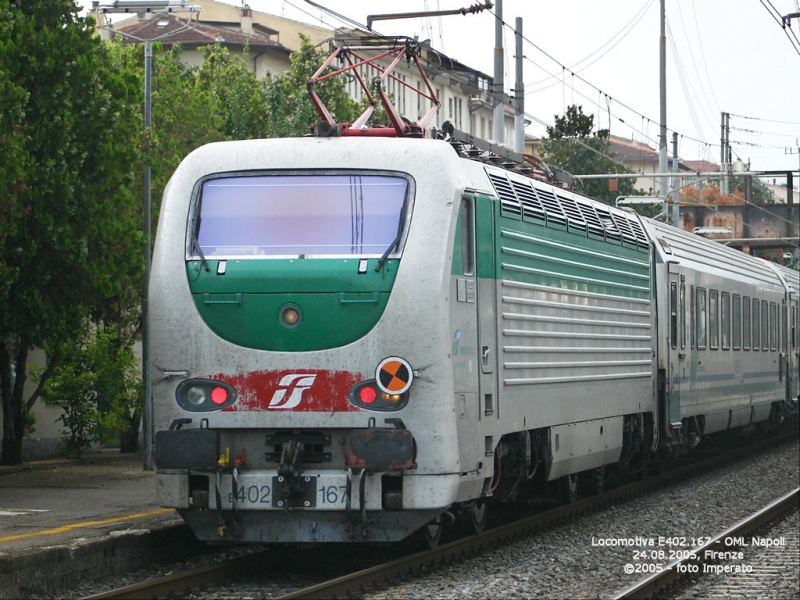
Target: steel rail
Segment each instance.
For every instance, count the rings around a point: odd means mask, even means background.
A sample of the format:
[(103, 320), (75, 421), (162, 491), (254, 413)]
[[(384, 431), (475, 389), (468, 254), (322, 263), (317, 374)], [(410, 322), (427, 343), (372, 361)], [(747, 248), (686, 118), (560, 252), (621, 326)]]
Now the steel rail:
[[(457, 540), (428, 551), (418, 553), (353, 573), (278, 597), (273, 600), (285, 600), (303, 598), (340, 598), (360, 593), (399, 580), (413, 577), (421, 571), (479, 554), (491, 547), (507, 543), (526, 535), (546, 529), (658, 489), (728, 463), (751, 456), (755, 452), (773, 447), (783, 442), (796, 438), (794, 431), (780, 436), (767, 439), (751, 445), (690, 464), (644, 480), (628, 484), (585, 499), (490, 529), (482, 533)], [(84, 600), (88, 599), (163, 597), (181, 593), (188, 588), (198, 588), (231, 578), (265, 559), (266, 551), (204, 567), (88, 596)]]
[(223, 561), (217, 564), (197, 568), (100, 593), (84, 597), (83, 600), (115, 599), (131, 599), (167, 597), (182, 593), (186, 588), (199, 588), (212, 585), (236, 575), (244, 571), (262, 560), (267, 551), (250, 554), (246, 556)]
[(684, 557), (673, 561), (666, 565), (662, 571), (653, 574), (616, 593), (611, 600), (650, 598), (657, 592), (668, 586), (676, 583), (687, 576), (692, 576), (703, 572), (702, 565), (716, 561), (713, 553), (739, 546), (732, 538), (742, 538), (774, 520), (798, 509), (798, 502), (800, 498), (800, 487), (774, 501), (762, 509), (715, 536), (704, 544), (693, 549)]

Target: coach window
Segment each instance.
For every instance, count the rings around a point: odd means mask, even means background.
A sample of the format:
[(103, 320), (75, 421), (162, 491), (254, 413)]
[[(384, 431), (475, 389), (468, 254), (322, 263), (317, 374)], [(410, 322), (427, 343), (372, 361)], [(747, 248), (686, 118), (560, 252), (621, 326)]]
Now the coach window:
[(690, 348), (695, 349), (695, 333), (696, 329), (695, 322), (695, 295), (694, 286), (690, 286), (690, 294), (689, 298), (690, 304), (689, 308), (690, 338)]
[(762, 351), (769, 351), (769, 306), (766, 301), (762, 301), (761, 306), (761, 347)]
[(778, 326), (778, 316), (776, 303), (770, 303), (769, 308), (769, 340), (770, 350), (774, 351), (778, 350), (777, 346), (778, 340), (777, 336)]
[(680, 343), (681, 349), (685, 349), (686, 345), (686, 330), (687, 326), (686, 311), (686, 287), (684, 283), (681, 283), (680, 290), (679, 309), (680, 321)]
[(470, 276), (474, 274), (474, 229), (473, 206), (472, 201), (468, 198), (462, 198), (461, 204), (460, 217), (461, 248), (463, 275)]
[(787, 351), (787, 342), (788, 320), (788, 308), (784, 302), (779, 308), (779, 330), (778, 334), (780, 338), (780, 349), (783, 353)]
[(709, 295), (709, 348), (715, 350), (719, 348), (719, 303), (718, 299), (719, 293), (715, 290), (710, 290)]
[(734, 294), (732, 298), (733, 302), (732, 317), (732, 325), (733, 329), (732, 334), (733, 350), (741, 350), (741, 328), (742, 324), (741, 319), (742, 312), (741, 311), (741, 296)]
[(698, 287), (696, 295), (696, 315), (697, 349), (704, 349), (706, 346), (706, 328), (707, 324), (706, 319), (706, 289)]
[(758, 351), (760, 348), (760, 302), (756, 299), (752, 299), (752, 347), (754, 351)]
[(677, 348), (678, 326), (678, 320), (677, 283), (672, 281), (670, 288), (670, 334), (671, 346), (673, 349)]
[(743, 348), (745, 350), (749, 350), (751, 346), (751, 312), (750, 297), (743, 297), (742, 318), (742, 326)]
[(792, 348), (796, 348), (797, 346), (796, 330), (797, 326), (797, 316), (796, 307), (792, 305), (791, 310), (791, 344)]
[(731, 345), (731, 338), (730, 334), (731, 322), (731, 299), (730, 294), (726, 292), (722, 292), (721, 297), (721, 316), (720, 320), (721, 328), (721, 346), (723, 350), (729, 350)]

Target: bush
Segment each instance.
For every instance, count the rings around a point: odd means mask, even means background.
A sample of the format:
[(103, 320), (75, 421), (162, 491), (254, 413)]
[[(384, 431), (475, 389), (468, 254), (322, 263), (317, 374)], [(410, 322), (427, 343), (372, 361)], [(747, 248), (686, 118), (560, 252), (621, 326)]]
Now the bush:
[(141, 384), (130, 341), (124, 340), (112, 329), (98, 329), (89, 326), (82, 338), (75, 343), (61, 348), (59, 353), (65, 357), (50, 379), (42, 387), (42, 398), (45, 402), (60, 406), (63, 411), (59, 419), (64, 427), (64, 437), (58, 446), (64, 456), (76, 458), (94, 442), (109, 444), (116, 443), (119, 432), (128, 429), (131, 417), (141, 413)]

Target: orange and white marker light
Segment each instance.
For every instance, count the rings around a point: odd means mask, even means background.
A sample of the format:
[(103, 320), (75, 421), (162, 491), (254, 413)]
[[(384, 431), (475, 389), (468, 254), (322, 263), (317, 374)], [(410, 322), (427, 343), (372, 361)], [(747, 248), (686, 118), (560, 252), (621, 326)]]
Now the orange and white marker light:
[(388, 394), (397, 395), (405, 393), (410, 387), (413, 381), (414, 376), (412, 366), (405, 360), (398, 357), (388, 357), (381, 361), (376, 370), (375, 379), (378, 386), (381, 390)]

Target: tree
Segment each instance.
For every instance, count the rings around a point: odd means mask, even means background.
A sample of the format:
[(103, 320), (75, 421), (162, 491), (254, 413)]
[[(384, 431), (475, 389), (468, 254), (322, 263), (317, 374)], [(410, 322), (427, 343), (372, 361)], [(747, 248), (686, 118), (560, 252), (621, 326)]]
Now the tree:
[[(555, 115), (555, 127), (547, 127), (547, 138), (543, 139), (537, 150), (544, 161), (575, 175), (613, 173), (632, 173), (631, 170), (615, 161), (613, 153), (609, 153), (609, 130), (602, 129), (592, 133), (594, 126), (594, 116), (584, 114), (581, 106), (571, 105), (564, 116)], [(618, 189), (610, 192), (607, 180), (582, 180), (582, 193), (609, 204), (614, 204), (617, 196), (642, 195), (635, 188), (634, 181), (626, 178), (618, 180)]]
[[(37, 400), (42, 388), (63, 358), (58, 349), (82, 331), (88, 318), (126, 312), (132, 282), (141, 281), (139, 251), (141, 240), (137, 225), (140, 204), (131, 192), (132, 166), (138, 162), (138, 133), (140, 126), (126, 102), (132, 80), (116, 71), (103, 42), (95, 35), (92, 19), (80, 17), (76, 5), (69, 0), (42, 0), (10, 4), (3, 0), (3, 76), (26, 95), (17, 120), (22, 138), (15, 150), (22, 158), (17, 176), (16, 209), (10, 226), (5, 227), (2, 263), (9, 276), (4, 283), (5, 295), (0, 298), (0, 387), (3, 403), (3, 427), (2, 464), (21, 463), (25, 415)], [(32, 397), (23, 398), (29, 351), (35, 347), (48, 349), (48, 364)], [(12, 385), (12, 365), (17, 369)]]

